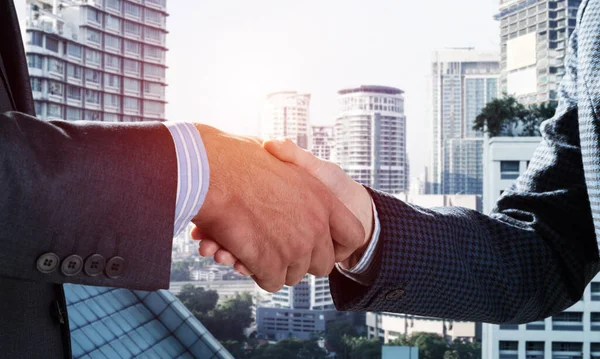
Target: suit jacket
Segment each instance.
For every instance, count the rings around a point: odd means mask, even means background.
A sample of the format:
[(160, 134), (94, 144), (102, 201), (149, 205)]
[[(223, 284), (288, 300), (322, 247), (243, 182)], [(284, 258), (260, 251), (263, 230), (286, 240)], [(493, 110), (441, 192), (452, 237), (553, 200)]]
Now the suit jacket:
[(66, 282), (147, 290), (168, 288), (177, 180), (177, 168), (174, 144), (166, 127), (159, 123), (105, 125), (94, 123), (44, 122), (35, 118), (26, 60), (23, 49), (17, 19), (12, 1), (0, 1), (0, 150), (0, 292), (0, 358), (70, 358), (69, 326), (61, 283)]
[(542, 140), (527, 170), (499, 200), (490, 217), (474, 211), (456, 207), (427, 209), (404, 203), (379, 191), (371, 191), (378, 212), (381, 225), (380, 239), (374, 261), (366, 275), (374, 280), (370, 286), (363, 286), (334, 271), (330, 278), (331, 293), (339, 310), (393, 312), (495, 323), (521, 323), (541, 319), (561, 311), (580, 299), (586, 286), (600, 269), (598, 242), (600, 233), (600, 94), (600, 0), (586, 0), (580, 6), (576, 29), (570, 40), (566, 61), (566, 72), (559, 90), (559, 105), (554, 117), (542, 124)]

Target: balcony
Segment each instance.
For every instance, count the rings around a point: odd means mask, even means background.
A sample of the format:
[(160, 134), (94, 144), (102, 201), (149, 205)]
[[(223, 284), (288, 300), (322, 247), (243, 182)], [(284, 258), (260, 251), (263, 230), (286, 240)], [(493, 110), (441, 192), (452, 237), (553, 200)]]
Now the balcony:
[(145, 6), (151, 8), (158, 9), (156, 10), (166, 11), (166, 0), (145, 0), (144, 3)]

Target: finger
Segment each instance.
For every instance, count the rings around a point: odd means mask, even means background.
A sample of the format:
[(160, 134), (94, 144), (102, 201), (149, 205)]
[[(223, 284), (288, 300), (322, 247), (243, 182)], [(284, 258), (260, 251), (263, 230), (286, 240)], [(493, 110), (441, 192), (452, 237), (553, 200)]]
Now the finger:
[(243, 264), (239, 261), (237, 261), (234, 265), (234, 269), (241, 274), (248, 277), (253, 275), (253, 273)]
[(224, 249), (220, 248), (215, 254), (214, 257), (215, 262), (216, 262), (223, 265), (233, 265), (236, 263), (237, 259), (229, 252)]
[(205, 237), (204, 236), (201, 231), (197, 226), (193, 226), (191, 231), (190, 232), (190, 237), (195, 240), (201, 240)]
[(309, 152), (299, 147), (291, 139), (285, 138), (287, 139), (268, 140), (263, 143), (263, 147), (270, 153), (282, 161), (292, 163), (302, 168), (312, 174), (316, 173), (324, 163), (324, 162)]
[(319, 244), (313, 250), (311, 255), (311, 259), (310, 266), (308, 272), (318, 277), (325, 276), (329, 274), (332, 270), (335, 263), (335, 256), (333, 242), (331, 237), (328, 232), (319, 242)]
[(287, 273), (287, 268), (283, 268), (285, 269), (279, 270), (271, 271), (269, 275), (260, 277), (256, 275), (252, 277), (259, 286), (263, 289), (269, 292), (273, 293), (279, 291), (284, 285)]
[(335, 260), (338, 262), (345, 260), (357, 249), (363, 245), (365, 240), (365, 231), (363, 225), (345, 205), (335, 198), (332, 201), (332, 205), (329, 222), (332, 239), (340, 246), (336, 246)]
[(221, 247), (219, 244), (214, 241), (209, 239), (205, 239), (200, 242), (199, 249), (199, 254), (204, 257), (210, 257), (214, 256)]
[(293, 286), (299, 283), (308, 272), (310, 267), (311, 261), (310, 257), (300, 262), (295, 264), (288, 267), (286, 277), (285, 284), (289, 286)]

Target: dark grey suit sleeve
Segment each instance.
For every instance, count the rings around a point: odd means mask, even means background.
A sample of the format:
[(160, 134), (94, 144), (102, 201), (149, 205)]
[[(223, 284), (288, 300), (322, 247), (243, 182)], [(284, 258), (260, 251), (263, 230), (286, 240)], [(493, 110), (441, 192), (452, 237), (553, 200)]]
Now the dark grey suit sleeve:
[[(177, 182), (177, 169), (175, 148), (169, 132), (161, 123), (109, 124), (60, 122), (45, 122), (21, 113), (9, 112), (0, 115), (0, 266), (0, 276), (30, 281), (67, 282), (150, 290), (168, 288)], [(124, 259), (124, 272), (116, 278), (110, 278), (105, 270), (95, 276), (90, 276), (83, 270), (72, 276), (65, 276), (61, 268), (67, 256), (76, 255), (84, 260), (97, 253), (106, 261), (116, 256)], [(38, 271), (37, 262), (43, 253), (55, 253), (62, 263), (53, 272), (45, 274)]]
[(567, 74), (561, 88), (560, 102), (555, 117), (542, 125), (543, 138), (527, 170), (510, 190), (504, 192), (491, 217), (471, 210), (455, 207), (427, 209), (407, 204), (391, 196), (371, 190), (381, 224), (380, 238), (374, 260), (366, 275), (374, 279), (371, 286), (364, 286), (347, 278), (335, 270), (330, 277), (331, 292), (338, 310), (382, 311), (495, 323), (521, 323), (541, 319), (561, 311), (580, 299), (586, 286), (600, 269), (598, 248), (584, 174), (580, 144), (576, 83), (576, 63), (577, 33), (572, 37)]

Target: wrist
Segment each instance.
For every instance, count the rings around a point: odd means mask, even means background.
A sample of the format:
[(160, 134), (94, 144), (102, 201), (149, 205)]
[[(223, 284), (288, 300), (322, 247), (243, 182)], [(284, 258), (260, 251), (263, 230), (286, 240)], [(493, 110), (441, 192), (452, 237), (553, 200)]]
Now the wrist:
[(370, 245), (374, 229), (374, 217), (373, 204), (370, 196), (366, 190), (362, 185), (358, 185), (360, 188), (360, 193), (361, 203), (360, 210), (356, 214), (362, 222), (365, 233), (365, 238), (363, 244), (353, 252), (350, 257), (340, 263), (343, 269), (350, 269), (357, 265)]

